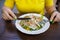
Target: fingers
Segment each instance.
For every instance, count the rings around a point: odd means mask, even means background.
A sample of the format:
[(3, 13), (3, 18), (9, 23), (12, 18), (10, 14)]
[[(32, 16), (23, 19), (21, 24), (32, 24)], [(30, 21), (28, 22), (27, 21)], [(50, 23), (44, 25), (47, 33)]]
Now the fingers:
[(9, 20), (6, 16), (5, 14), (2, 14), (3, 19), (5, 20)]
[(57, 19), (58, 19), (56, 15), (56, 18), (55, 17), (54, 22), (55, 22), (59, 21)]
[(7, 19), (3, 16), (1, 17), (5, 20)]
[(59, 22), (60, 20), (60, 14), (57, 14), (56, 19), (55, 17), (54, 22)]
[(7, 16), (10, 20), (14, 20), (13, 19), (9, 14), (7, 11), (4, 11), (6, 18)]
[(8, 8), (8, 11), (11, 16), (11, 17), (16, 18), (17, 18), (15, 14), (10, 10)]
[(56, 13), (53, 13), (50, 19), (50, 21), (52, 21), (56, 15)]
[(6, 20), (10, 19), (8, 20), (14, 20), (14, 18), (16, 18), (15, 14), (11, 11), (12, 10), (6, 7), (3, 7), (3, 16), (2, 17)]

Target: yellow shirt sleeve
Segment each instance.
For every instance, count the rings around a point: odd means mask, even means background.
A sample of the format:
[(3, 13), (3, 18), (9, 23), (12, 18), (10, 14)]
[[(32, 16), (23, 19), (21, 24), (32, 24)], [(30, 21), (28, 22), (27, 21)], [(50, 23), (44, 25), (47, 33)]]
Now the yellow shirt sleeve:
[(53, 2), (54, 4), (53, 0), (45, 0), (45, 6), (49, 6), (47, 7), (53, 6)]
[(14, 0), (5, 0), (4, 5), (5, 6), (11, 8), (15, 7), (14, 6)]

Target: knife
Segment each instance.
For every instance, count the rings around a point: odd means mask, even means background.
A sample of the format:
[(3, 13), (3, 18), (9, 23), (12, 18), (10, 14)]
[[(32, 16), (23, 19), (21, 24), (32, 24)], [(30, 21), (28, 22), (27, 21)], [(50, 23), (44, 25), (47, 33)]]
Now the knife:
[(17, 20), (30, 20), (32, 18), (17, 18)]

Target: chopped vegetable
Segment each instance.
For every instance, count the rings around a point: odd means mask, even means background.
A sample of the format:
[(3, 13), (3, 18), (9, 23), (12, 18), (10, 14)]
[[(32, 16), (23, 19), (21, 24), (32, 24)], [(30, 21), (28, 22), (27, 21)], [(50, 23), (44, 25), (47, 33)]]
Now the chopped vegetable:
[[(20, 24), (25, 30), (29, 30), (29, 31), (35, 31), (35, 30), (38, 30), (41, 29), (45, 25), (45, 21), (43, 20), (43, 16), (40, 17), (32, 15), (32, 16), (30, 15), (30, 16), (25, 16), (25, 18), (31, 18), (31, 20), (22, 20), (20, 21)], [(31, 17), (30, 16), (31, 16)]]

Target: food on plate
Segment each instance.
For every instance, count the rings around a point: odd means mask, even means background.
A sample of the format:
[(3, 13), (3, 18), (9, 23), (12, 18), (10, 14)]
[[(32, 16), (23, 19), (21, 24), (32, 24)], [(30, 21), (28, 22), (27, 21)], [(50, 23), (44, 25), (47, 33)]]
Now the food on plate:
[(45, 21), (42, 17), (31, 15), (30, 16), (26, 16), (23, 18), (32, 18), (29, 20), (22, 20), (18, 23), (22, 26), (20, 27), (23, 27), (25, 30), (34, 31), (41, 29), (45, 24)]

